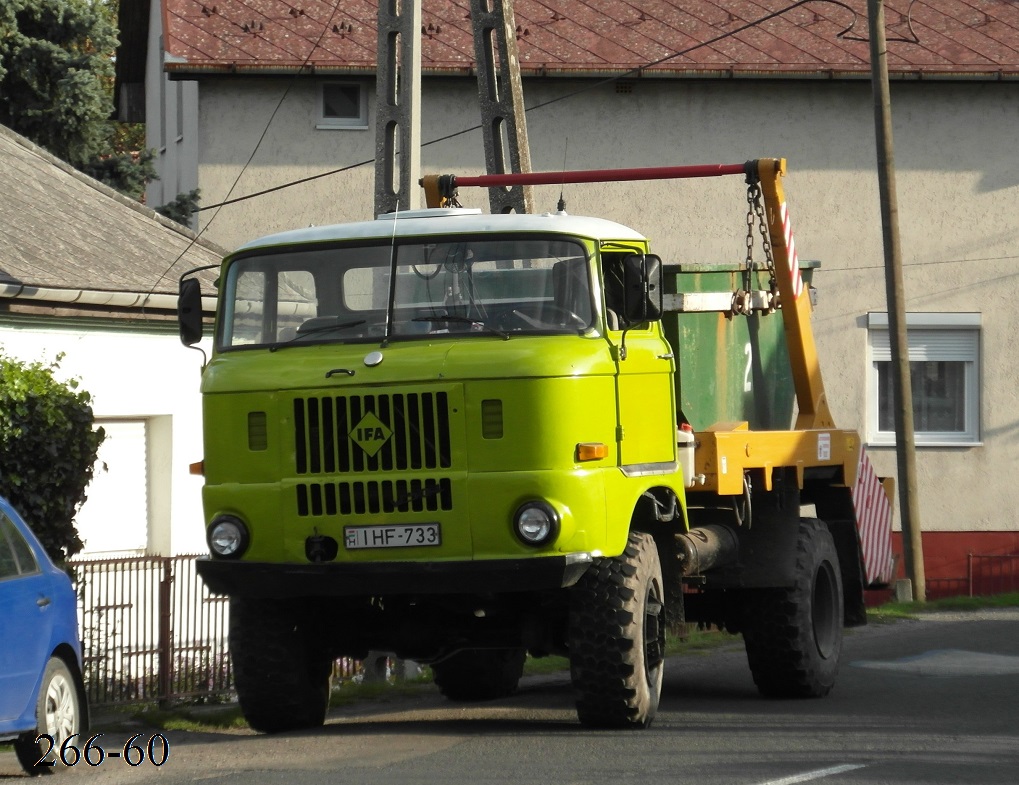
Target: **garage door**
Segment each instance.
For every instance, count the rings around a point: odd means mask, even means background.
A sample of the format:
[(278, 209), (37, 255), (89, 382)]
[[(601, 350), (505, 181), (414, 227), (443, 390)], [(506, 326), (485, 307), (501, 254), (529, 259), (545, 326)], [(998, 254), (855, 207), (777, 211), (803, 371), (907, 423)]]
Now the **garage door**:
[(106, 437), (100, 448), (92, 482), (86, 489), (87, 500), (76, 517), (76, 526), (85, 546), (82, 556), (101, 557), (108, 555), (134, 555), (144, 553), (148, 544), (147, 477), (146, 445), (147, 437), (145, 420), (96, 421), (105, 429)]

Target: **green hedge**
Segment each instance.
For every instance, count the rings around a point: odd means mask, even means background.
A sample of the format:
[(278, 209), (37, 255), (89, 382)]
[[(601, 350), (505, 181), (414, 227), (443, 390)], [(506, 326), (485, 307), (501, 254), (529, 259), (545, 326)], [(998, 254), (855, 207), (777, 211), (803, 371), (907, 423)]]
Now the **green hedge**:
[(63, 354), (47, 366), (39, 362), (25, 363), (5, 355), (0, 348), (0, 495), (5, 496), (27, 521), (53, 559), (59, 563), (81, 551), (83, 544), (74, 525), (74, 516), (86, 498), (85, 490), (92, 478), (99, 447), (106, 435), (102, 428), (95, 429), (90, 394), (79, 389), (77, 380), (62, 382), (54, 378)]

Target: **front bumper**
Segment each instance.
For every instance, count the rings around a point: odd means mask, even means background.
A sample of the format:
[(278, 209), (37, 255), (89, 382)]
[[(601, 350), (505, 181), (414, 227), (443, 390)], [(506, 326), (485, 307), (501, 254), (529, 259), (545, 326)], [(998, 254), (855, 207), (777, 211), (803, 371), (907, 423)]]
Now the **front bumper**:
[(472, 561), (343, 563), (309, 564), (230, 561), (202, 557), (196, 561), (197, 571), (212, 592), (239, 597), (287, 598), (314, 596), (372, 596), (525, 592), (566, 588), (576, 583), (591, 564), (592, 558), (590, 553), (574, 553), (561, 556)]

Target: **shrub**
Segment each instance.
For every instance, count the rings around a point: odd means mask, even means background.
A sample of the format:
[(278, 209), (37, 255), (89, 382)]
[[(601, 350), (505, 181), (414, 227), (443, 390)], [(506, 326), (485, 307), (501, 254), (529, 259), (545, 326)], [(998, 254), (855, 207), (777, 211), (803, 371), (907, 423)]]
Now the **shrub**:
[(7, 356), (0, 349), (0, 491), (29, 523), (51, 557), (59, 563), (79, 552), (84, 547), (74, 525), (74, 515), (86, 499), (85, 490), (92, 478), (99, 447), (106, 435), (102, 428), (95, 429), (90, 394), (79, 389), (77, 380), (62, 382), (55, 378), (62, 355), (47, 366), (39, 362), (25, 363)]

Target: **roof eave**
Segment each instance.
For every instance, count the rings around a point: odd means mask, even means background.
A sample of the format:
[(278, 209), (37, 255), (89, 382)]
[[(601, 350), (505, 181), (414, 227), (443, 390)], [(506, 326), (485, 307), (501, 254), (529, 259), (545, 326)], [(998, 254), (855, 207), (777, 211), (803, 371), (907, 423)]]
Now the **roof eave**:
[[(147, 309), (176, 312), (178, 294), (145, 292), (112, 291), (38, 286), (20, 283), (0, 282), (0, 302), (7, 300), (30, 301), (36, 304), (82, 306), (99, 306), (131, 310), (136, 309), (142, 313)], [(215, 296), (203, 296), (203, 311), (214, 313), (216, 300)]]
[[(858, 67), (731, 67), (633, 68), (634, 69), (521, 63), (521, 75), (525, 77), (552, 78), (688, 79), (733, 80), (741, 79), (852, 80), (869, 80), (872, 75), (868, 64)], [(165, 69), (169, 79), (186, 80), (218, 76), (279, 76), (374, 77), (377, 71), (373, 64), (328, 65), (299, 63), (227, 62), (167, 62)], [(929, 67), (889, 69), (889, 78), (894, 81), (1019, 81), (1019, 67), (1013, 70), (978, 67), (964, 69)], [(423, 76), (442, 77), (474, 77), (477, 71), (471, 63), (462, 65), (428, 66), (422, 69)]]

